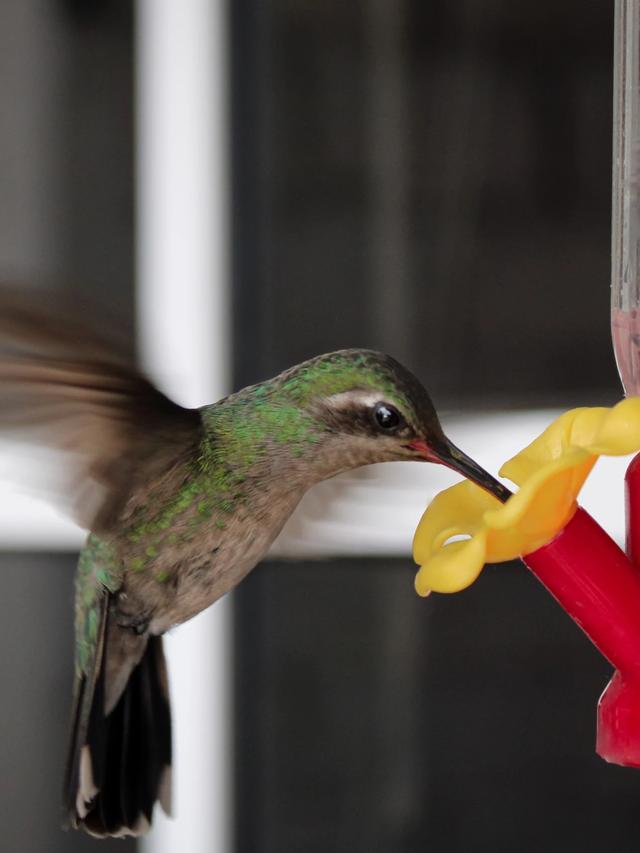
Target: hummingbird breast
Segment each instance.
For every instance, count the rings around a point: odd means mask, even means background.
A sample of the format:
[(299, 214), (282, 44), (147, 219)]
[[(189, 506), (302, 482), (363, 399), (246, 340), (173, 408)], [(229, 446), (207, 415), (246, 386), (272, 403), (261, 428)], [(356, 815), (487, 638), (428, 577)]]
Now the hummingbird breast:
[(192, 524), (194, 513), (186, 513), (164, 538), (160, 546), (146, 545), (147, 537), (134, 544), (125, 535), (122, 548), (125, 569), (119, 607), (124, 621), (145, 622), (152, 634), (159, 634), (195, 616), (237, 585), (265, 555), (304, 493), (304, 489), (290, 484), (290, 488), (264, 490), (223, 514), (215, 513), (196, 524)]
[(274, 422), (269, 405), (251, 406), (242, 394), (202, 411), (204, 433), (196, 453), (181, 464), (170, 468), (163, 477), (138, 491), (128, 505), (126, 518), (121, 519), (117, 547), (124, 564), (121, 613), (131, 612), (156, 635), (198, 614), (235, 586), (261, 560), (307, 489), (315, 482), (332, 475), (341, 467), (323, 435), (317, 435), (304, 419), (302, 426), (295, 419), (303, 416), (293, 408), (289, 413), (293, 426), (279, 416)]

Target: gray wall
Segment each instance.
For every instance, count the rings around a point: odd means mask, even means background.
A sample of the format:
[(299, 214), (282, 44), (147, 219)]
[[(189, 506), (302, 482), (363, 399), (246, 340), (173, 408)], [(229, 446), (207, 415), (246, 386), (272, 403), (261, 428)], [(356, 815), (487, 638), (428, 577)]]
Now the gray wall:
[(3, 0), (0, 11), (0, 280), (17, 280), (26, 284), (48, 284), (103, 300), (130, 322), (133, 296), (133, 176), (132, 5), (126, 0), (88, 0), (85, 4), (59, 0)]
[[(130, 2), (61, 2), (57, 0), (4, 0), (0, 4), (0, 280), (20, 281), (26, 285), (44, 284), (105, 301), (132, 326), (133, 231), (132, 140), (132, 14)], [(83, 834), (62, 832), (61, 790), (73, 671), (73, 606), (72, 581), (76, 555), (0, 554), (0, 675), (3, 690), (0, 706), (0, 850), (4, 853), (49, 853), (96, 850), (99, 843)], [(135, 849), (133, 842), (100, 843), (100, 851)]]

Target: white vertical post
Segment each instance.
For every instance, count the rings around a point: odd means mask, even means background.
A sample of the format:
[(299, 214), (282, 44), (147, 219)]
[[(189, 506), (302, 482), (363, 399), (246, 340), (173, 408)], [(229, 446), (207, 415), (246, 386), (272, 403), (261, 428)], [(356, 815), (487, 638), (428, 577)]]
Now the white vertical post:
[[(136, 43), (137, 145), (137, 241), (138, 323), (141, 357), (147, 370), (172, 399), (192, 407), (215, 400), (229, 389), (229, 340), (227, 244), (227, 79), (225, 2), (217, 0), (137, 0)], [(166, 638), (174, 721), (173, 820), (165, 819), (157, 808), (153, 830), (143, 843), (146, 853), (175, 853), (178, 849), (196, 853), (227, 853), (230, 849), (231, 798), (230, 750), (230, 622), (228, 605), (224, 600)]]

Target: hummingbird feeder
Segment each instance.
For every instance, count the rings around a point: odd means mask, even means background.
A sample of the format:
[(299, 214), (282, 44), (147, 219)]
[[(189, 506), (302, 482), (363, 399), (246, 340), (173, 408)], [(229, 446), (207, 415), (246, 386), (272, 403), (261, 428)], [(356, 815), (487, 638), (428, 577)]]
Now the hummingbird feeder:
[(473, 582), (486, 562), (500, 562), (520, 557), (614, 667), (615, 672), (598, 703), (597, 752), (604, 760), (621, 765), (640, 767), (640, 454), (635, 456), (626, 473), (626, 554), (575, 500), (599, 455), (625, 455), (640, 452), (640, 0), (615, 0), (612, 268), (612, 339), (621, 380), (627, 398), (612, 408), (577, 409), (564, 413), (530, 445), (503, 466), (500, 473), (519, 485), (519, 490), (504, 504), (468, 481), (439, 493), (423, 515), (414, 538), (414, 557), (419, 566), (415, 587), (421, 596), (433, 591), (454, 592)]

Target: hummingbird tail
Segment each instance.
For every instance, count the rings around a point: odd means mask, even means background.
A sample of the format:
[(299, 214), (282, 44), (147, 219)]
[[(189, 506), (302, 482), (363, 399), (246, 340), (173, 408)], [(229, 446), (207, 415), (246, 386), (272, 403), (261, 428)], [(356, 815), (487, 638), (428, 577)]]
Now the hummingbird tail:
[[(99, 638), (92, 673), (77, 678), (65, 783), (65, 808), (70, 826), (83, 828), (94, 836), (139, 836), (150, 828), (155, 801), (159, 801), (166, 814), (170, 813), (171, 739), (171, 722), (165, 663), (161, 636), (136, 636), (131, 630), (110, 625), (108, 595), (101, 611)], [(115, 703), (108, 698), (113, 692), (112, 680), (123, 681), (122, 670), (130, 672)], [(131, 667), (131, 642), (142, 644)]]

